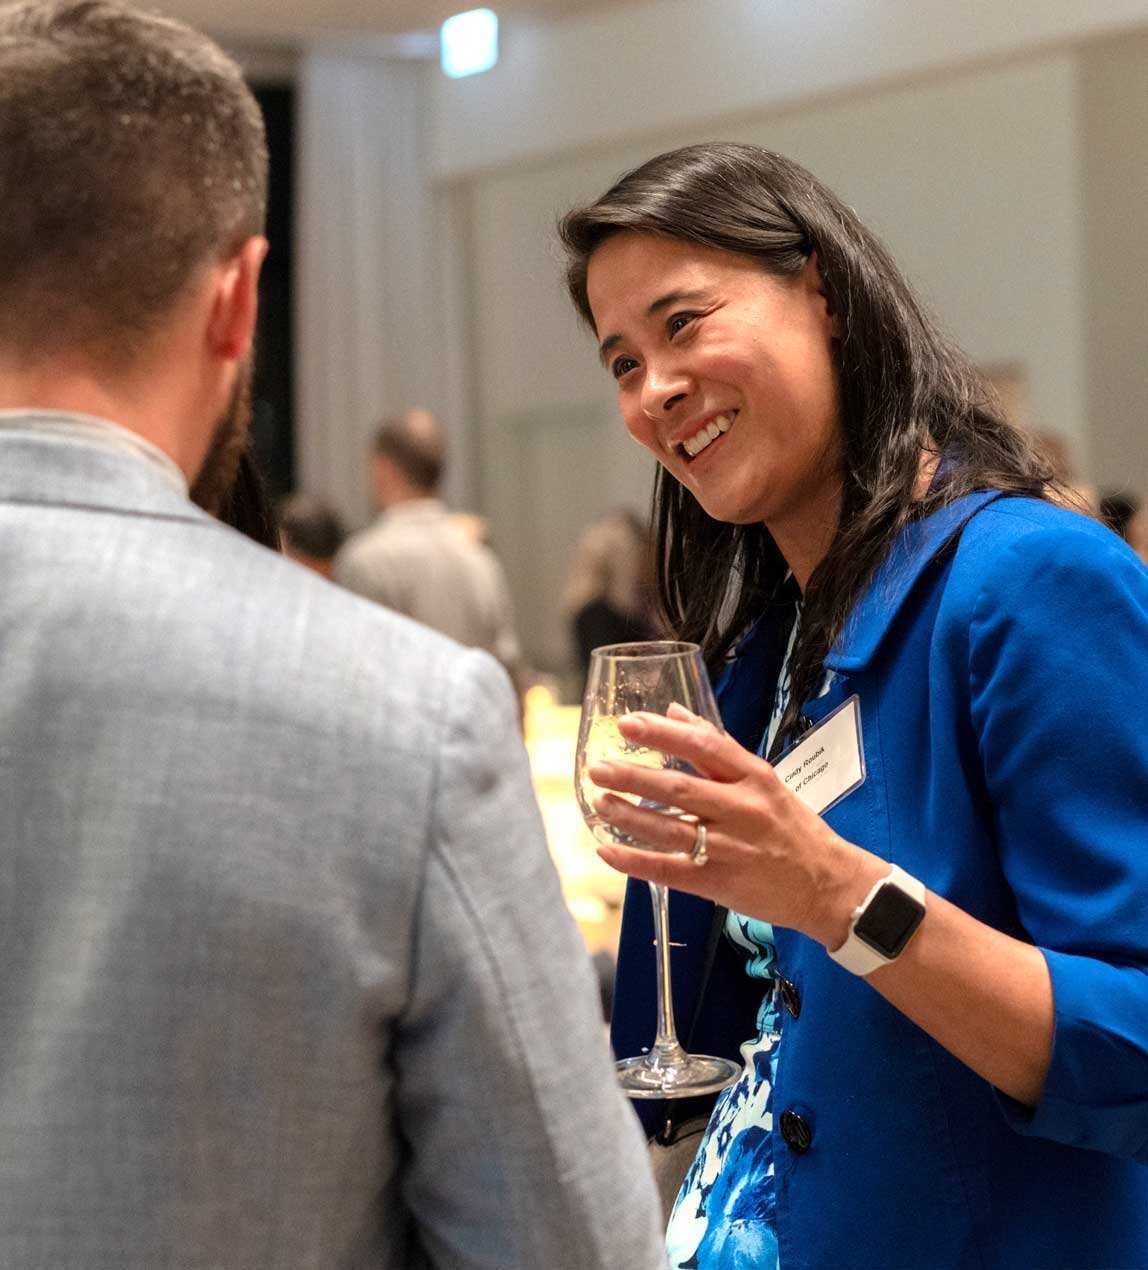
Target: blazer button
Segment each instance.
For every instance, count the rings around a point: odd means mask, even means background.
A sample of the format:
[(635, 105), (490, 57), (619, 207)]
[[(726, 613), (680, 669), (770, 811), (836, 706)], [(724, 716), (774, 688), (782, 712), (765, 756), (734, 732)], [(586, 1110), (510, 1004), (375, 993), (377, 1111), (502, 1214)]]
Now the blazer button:
[(801, 1012), (801, 997), (796, 985), (791, 981), (785, 978), (780, 978), (778, 985), (779, 994), (783, 1005), (792, 1018), (797, 1019)]
[(797, 1154), (804, 1154), (810, 1147), (812, 1140), (812, 1130), (807, 1120), (799, 1114), (787, 1109), (781, 1114), (780, 1121), (781, 1134), (788, 1147)]

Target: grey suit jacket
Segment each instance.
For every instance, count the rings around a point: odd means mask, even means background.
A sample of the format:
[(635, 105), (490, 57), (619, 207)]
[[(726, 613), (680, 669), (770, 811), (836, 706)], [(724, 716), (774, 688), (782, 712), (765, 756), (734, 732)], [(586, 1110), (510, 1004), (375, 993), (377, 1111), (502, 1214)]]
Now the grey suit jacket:
[(637, 1268), (664, 1264), (642, 1135), (613, 1083), (591, 974), (543, 842), (508, 686), (494, 662), (331, 586), (202, 515), (146, 456), (68, 434), (65, 420), (18, 420), (0, 417), (0, 1266), (22, 1270), (294, 1267)]

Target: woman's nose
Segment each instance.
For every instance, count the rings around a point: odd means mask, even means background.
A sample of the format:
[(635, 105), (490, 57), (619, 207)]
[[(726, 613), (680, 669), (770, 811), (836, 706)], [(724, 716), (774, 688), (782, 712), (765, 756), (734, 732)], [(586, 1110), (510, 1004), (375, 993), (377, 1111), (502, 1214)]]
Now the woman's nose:
[(690, 379), (682, 368), (648, 365), (644, 382), (641, 402), (643, 411), (650, 419), (661, 420), (689, 395)]

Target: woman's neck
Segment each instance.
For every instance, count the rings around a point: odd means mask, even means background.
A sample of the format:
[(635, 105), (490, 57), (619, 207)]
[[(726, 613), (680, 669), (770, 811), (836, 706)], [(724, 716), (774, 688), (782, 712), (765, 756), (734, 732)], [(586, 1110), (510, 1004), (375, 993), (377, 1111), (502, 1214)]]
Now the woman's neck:
[(793, 515), (767, 523), (766, 526), (803, 594), (811, 575), (830, 549), (838, 529), (841, 503), (841, 485), (835, 481), (823, 486), (817, 497), (804, 503)]
[[(804, 504), (798, 514), (780, 523), (766, 524), (803, 595), (812, 574), (830, 550), (839, 527), (841, 499), (841, 487), (839, 482), (825, 485), (818, 498)], [(940, 454), (931, 449), (922, 451), (918, 463), (918, 472), (912, 495), (914, 502), (919, 502), (927, 495), (940, 461)]]

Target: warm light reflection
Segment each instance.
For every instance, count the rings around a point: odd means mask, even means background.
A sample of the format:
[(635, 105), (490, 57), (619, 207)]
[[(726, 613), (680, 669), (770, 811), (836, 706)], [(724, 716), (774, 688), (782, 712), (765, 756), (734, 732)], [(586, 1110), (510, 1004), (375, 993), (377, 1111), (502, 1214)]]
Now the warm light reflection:
[(580, 713), (579, 707), (558, 705), (549, 688), (539, 685), (527, 691), (525, 706), (525, 734), (535, 791), (542, 813), (549, 847), (561, 879), (564, 895), (591, 952), (616, 952), (625, 878), (609, 868), (597, 857), (595, 840), (586, 827), (576, 802), (573, 779)]

